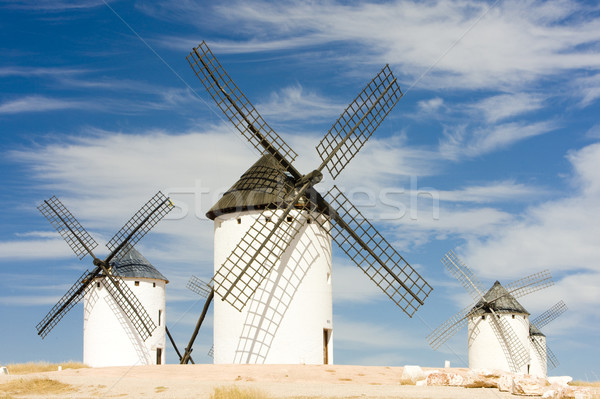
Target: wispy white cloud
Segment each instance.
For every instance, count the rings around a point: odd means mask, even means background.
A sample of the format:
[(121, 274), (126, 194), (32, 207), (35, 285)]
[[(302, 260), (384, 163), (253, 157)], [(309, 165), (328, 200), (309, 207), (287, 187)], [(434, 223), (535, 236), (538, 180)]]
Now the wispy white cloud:
[(0, 104), (0, 114), (14, 114), (32, 112), (41, 112), (72, 109), (85, 109), (89, 110), (94, 109), (98, 110), (102, 107), (85, 100), (80, 101), (74, 100), (66, 100), (41, 96), (28, 96), (4, 102)]
[(591, 139), (600, 139), (600, 124), (597, 124), (593, 126), (586, 132), (586, 137), (590, 138)]
[(595, 102), (600, 96), (600, 72), (590, 76), (582, 77), (575, 79), (572, 85), (575, 93), (579, 94), (580, 98), (581, 98), (579, 104), (582, 107), (586, 107)]
[(60, 298), (60, 296), (46, 296), (36, 295), (26, 296), (24, 295), (20, 296), (16, 295), (14, 296), (6, 296), (0, 297), (0, 302), (7, 305), (14, 306), (33, 306), (44, 305), (51, 306), (55, 304)]
[(442, 98), (438, 97), (435, 97), (428, 100), (422, 100), (417, 103), (418, 106), (420, 110), (426, 113), (431, 113), (436, 112), (443, 106), (444, 102)]
[(485, 185), (471, 186), (460, 189), (447, 191), (441, 190), (437, 191), (441, 201), (458, 202), (464, 202), (485, 203), (503, 201), (516, 201), (525, 200), (538, 195), (545, 193), (545, 190), (538, 187), (529, 186), (511, 181), (501, 181), (499, 182), (491, 182)]
[[(65, 1), (41, 0), (33, 2), (25, 0), (7, 0), (3, 3), (5, 8), (16, 9), (20, 9), (34, 11), (43, 11), (58, 12), (68, 10), (75, 10), (91, 8), (102, 6), (105, 6), (105, 2), (101, 0), (89, 0)], [(107, 4), (115, 0), (106, 0)]]
[(551, 132), (559, 128), (559, 122), (555, 121), (542, 121), (538, 122), (515, 122), (498, 124), (487, 128), (482, 127), (471, 130), (464, 126), (455, 126), (448, 128), (444, 131), (444, 139), (440, 142), (439, 149), (440, 156), (450, 160), (459, 160), (465, 157), (476, 157), (494, 151), (506, 148), (513, 144), (526, 139)]
[(88, 71), (81, 69), (54, 67), (39, 67), (17, 66), (12, 66), (0, 67), (0, 77), (11, 77), (15, 76), (24, 77), (40, 76), (63, 77), (86, 73)]
[(55, 238), (60, 237), (58, 233), (59, 232), (38, 231), (29, 231), (31, 232), (19, 233), (15, 233), (15, 236), (20, 237), (28, 237), (47, 238)]
[(346, 105), (341, 103), (334, 103), (332, 99), (314, 92), (304, 89), (301, 85), (297, 85), (285, 87), (279, 91), (272, 93), (267, 102), (257, 104), (257, 109), (260, 109), (262, 115), (272, 120), (285, 121), (310, 121), (316, 118), (328, 118), (332, 120), (332, 125), (335, 120), (343, 111)]
[(543, 108), (544, 99), (540, 96), (527, 93), (517, 93), (515, 94), (505, 94), (489, 97), (473, 105), (473, 108), (482, 112), (487, 122), (492, 123), (536, 110)]
[[(435, 67), (420, 84), (428, 87), (475, 88), (497, 88), (516, 87), (543, 77), (578, 68), (598, 69), (600, 58), (595, 48), (600, 38), (600, 21), (587, 13), (589, 6), (573, 2), (510, 1), (495, 3), (491, 9), (488, 3), (470, 1), (440, 1), (432, 3), (399, 0), (382, 3), (337, 4), (330, 2), (293, 3), (231, 2), (213, 7), (210, 11), (211, 15), (216, 15), (221, 23), (235, 23), (239, 30), (243, 26), (243, 40), (212, 43), (222, 53), (293, 49), (335, 42), (344, 42), (367, 47), (373, 63), (391, 62), (413, 80), (435, 63)], [(145, 11), (159, 17), (185, 21), (190, 24), (202, 23), (208, 19), (196, 5), (186, 2), (170, 2), (171, 8), (146, 6)], [(164, 40), (171, 45), (179, 40)]]
[(0, 259), (14, 260), (33, 259), (39, 260), (42, 259), (50, 259), (67, 258), (73, 256), (71, 251), (60, 237), (55, 239), (43, 239), (33, 240), (29, 239), (23, 240), (15, 240), (0, 242)]

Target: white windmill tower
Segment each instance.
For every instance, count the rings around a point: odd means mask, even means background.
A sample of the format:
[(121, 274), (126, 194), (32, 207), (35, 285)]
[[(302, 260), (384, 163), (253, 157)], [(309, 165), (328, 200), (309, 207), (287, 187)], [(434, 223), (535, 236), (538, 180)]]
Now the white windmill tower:
[(454, 275), (473, 298), (475, 302), (458, 313), (434, 330), (426, 339), (435, 350), (468, 323), (468, 349), (469, 367), (495, 369), (519, 373), (529, 373), (531, 369), (530, 353), (529, 314), (515, 299), (522, 296), (547, 287), (553, 284), (549, 271), (537, 273), (503, 286), (497, 281), (485, 294), (481, 284), (472, 271), (450, 251), (443, 257), (442, 261), (450, 273)]
[(317, 147), (322, 163), (317, 169), (304, 176), (291, 164), (297, 155), (266, 123), (231, 79), (203, 41), (188, 57), (189, 63), (217, 104), (238, 129), (263, 155), (218, 202), (207, 214), (215, 222), (215, 273), (212, 282), (216, 299), (214, 323), (214, 363), (238, 363), (323, 364), (332, 362), (331, 239), (401, 308), (411, 317), (433, 289), (390, 245), (335, 186), (323, 197), (313, 187), (323, 179), (322, 170), (326, 167), (334, 179), (360, 149), (398, 101), (402, 93), (388, 65), (377, 75), (348, 107)]
[(541, 377), (546, 377), (548, 369), (556, 368), (559, 364), (557, 358), (547, 345), (547, 339), (545, 334), (540, 330), (545, 326), (558, 317), (567, 310), (566, 304), (561, 300), (546, 311), (530, 321), (529, 338), (530, 356), (531, 360), (529, 373)]
[(55, 196), (47, 200), (38, 208), (67, 242), (81, 260), (88, 254), (93, 258), (94, 269), (83, 274), (36, 327), (39, 334), (43, 339), (81, 299), (85, 298), (84, 311), (84, 363), (94, 367), (164, 363), (165, 333), (164, 311), (165, 307), (165, 285), (167, 281), (133, 246), (174, 207), (169, 199), (159, 192), (143, 206), (107, 244), (110, 254), (103, 260), (96, 257), (92, 251), (99, 245)]
[[(104, 277), (95, 277), (91, 287), (86, 293), (84, 299), (83, 352), (83, 362), (90, 367), (125, 366), (138, 365), (164, 364), (166, 339), (165, 330), (165, 286), (169, 281), (132, 246), (123, 256), (111, 263), (112, 273), (120, 277), (136, 296), (157, 327), (145, 341), (142, 338), (111, 294), (111, 288)], [(102, 340), (110, 338), (110, 345), (98, 345)]]
[[(492, 286), (475, 305), (467, 315), (468, 321), (468, 354), (469, 368), (478, 369), (485, 368), (527, 373), (529, 362), (529, 347), (528, 343), (529, 331), (529, 318), (530, 314), (497, 280)], [(521, 348), (525, 349), (522, 353)]]

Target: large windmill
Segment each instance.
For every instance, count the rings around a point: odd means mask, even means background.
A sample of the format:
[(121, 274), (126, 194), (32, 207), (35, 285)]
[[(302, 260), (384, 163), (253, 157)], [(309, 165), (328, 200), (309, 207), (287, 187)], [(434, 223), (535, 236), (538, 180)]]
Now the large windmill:
[(463, 286), (472, 297), (474, 302), (442, 324), (427, 337), (429, 344), (436, 350), (451, 337), (468, 324), (468, 346), (469, 368), (477, 368), (498, 369), (517, 373), (526, 373), (530, 372), (529, 314), (516, 299), (554, 284), (550, 274), (547, 270), (523, 278), (503, 286), (497, 281), (485, 294), (482, 285), (472, 271), (451, 251), (441, 259), (446, 268)]
[(167, 280), (140, 254), (135, 250), (134, 245), (160, 221), (174, 207), (169, 199), (159, 191), (123, 226), (106, 245), (111, 252), (103, 261), (92, 253), (98, 244), (56, 196), (46, 200), (38, 208), (65, 240), (81, 261), (88, 253), (92, 258), (94, 269), (85, 271), (36, 327), (39, 335), (44, 338), (77, 303), (85, 298), (84, 315), (84, 363), (94, 366), (164, 363), (165, 336), (164, 332), (165, 286)]
[(188, 61), (216, 103), (241, 133), (263, 155), (218, 202), (207, 214), (215, 223), (215, 272), (213, 283), (216, 299), (214, 329), (214, 363), (330, 363), (332, 359), (331, 237), (350, 258), (395, 303), (411, 317), (433, 289), (392, 247), (335, 186), (323, 196), (313, 188), (323, 177), (322, 171), (326, 168), (334, 179), (357, 153), (402, 96), (399, 86), (389, 67), (385, 66), (346, 109), (316, 148), (323, 162), (309, 174), (302, 174), (293, 165), (296, 154), (267, 124), (225, 71), (206, 44), (203, 42), (188, 55)]
[(546, 377), (548, 370), (557, 367), (559, 363), (557, 358), (547, 345), (547, 340), (545, 335), (541, 329), (557, 318), (568, 309), (566, 304), (561, 300), (544, 312), (530, 321), (529, 336), (531, 360), (529, 373), (535, 375), (542, 377)]

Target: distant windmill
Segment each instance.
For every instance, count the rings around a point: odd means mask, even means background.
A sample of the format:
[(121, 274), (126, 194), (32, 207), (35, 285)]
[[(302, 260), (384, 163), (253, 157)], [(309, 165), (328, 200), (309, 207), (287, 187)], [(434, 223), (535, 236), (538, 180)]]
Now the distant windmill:
[(554, 320), (567, 310), (566, 304), (561, 300), (539, 316), (530, 321), (529, 337), (531, 352), (531, 365), (529, 373), (543, 377), (547, 376), (547, 370), (557, 367), (560, 364), (557, 358), (547, 345), (546, 338), (541, 329)]
[(475, 302), (458, 313), (441, 325), (427, 337), (429, 343), (435, 350), (468, 323), (469, 368), (479, 368), (496, 369), (514, 372), (527, 373), (530, 367), (529, 314), (516, 299), (520, 297), (547, 287), (554, 283), (548, 270), (528, 276), (509, 284), (504, 287), (497, 281), (485, 294), (481, 284), (472, 271), (450, 251), (443, 257), (442, 262), (450, 273), (455, 276), (473, 298)]
[(110, 254), (103, 260), (96, 257), (92, 251), (99, 245), (55, 196), (47, 200), (38, 208), (65, 240), (80, 260), (88, 254), (93, 258), (94, 269), (83, 273), (75, 283), (36, 327), (39, 335), (44, 338), (81, 299), (85, 298), (84, 315), (84, 363), (93, 366), (108, 366), (164, 363), (165, 333), (164, 313), (165, 305), (165, 285), (167, 281), (133, 246), (161, 220), (174, 207), (169, 199), (158, 191), (115, 235), (107, 244)]
[(348, 107), (316, 148), (323, 162), (313, 171), (304, 175), (291, 164), (297, 155), (267, 124), (225, 71), (206, 44), (202, 43), (187, 56), (191, 66), (219, 107), (237, 128), (263, 155), (206, 214), (215, 221), (215, 274), (213, 278), (214, 291), (221, 301), (215, 301), (214, 338), (214, 363), (296, 363), (319, 364), (332, 363), (331, 237), (342, 249), (395, 304), (411, 317), (433, 289), (392, 247), (335, 186), (323, 197), (313, 187), (321, 181), (325, 167), (334, 179), (357, 153), (402, 96), (399, 86), (389, 67), (385, 66)]

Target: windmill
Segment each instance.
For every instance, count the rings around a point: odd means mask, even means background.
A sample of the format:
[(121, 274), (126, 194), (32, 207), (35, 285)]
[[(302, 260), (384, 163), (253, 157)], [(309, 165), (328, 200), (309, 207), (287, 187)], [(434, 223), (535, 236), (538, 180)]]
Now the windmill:
[[(122, 227), (106, 245), (111, 252), (103, 261), (92, 253), (98, 244), (57, 197), (45, 201), (38, 208), (69, 245), (80, 261), (88, 254), (92, 257), (94, 268), (83, 273), (36, 327), (39, 335), (44, 338), (77, 303), (85, 298), (84, 313), (84, 363), (95, 366), (153, 363), (164, 363), (164, 287), (167, 281), (144, 257), (135, 250), (134, 245), (158, 223), (173, 207), (171, 201), (159, 191)], [(157, 325), (161, 327), (157, 335)], [(110, 345), (101, 344), (108, 341)]]
[(310, 173), (302, 174), (293, 165), (296, 154), (267, 124), (225, 71), (206, 44), (202, 42), (187, 58), (195, 73), (220, 108), (245, 138), (263, 155), (208, 212), (207, 216), (215, 221), (215, 274), (212, 280), (215, 294), (220, 300), (215, 302), (214, 349), (215, 363), (328, 363), (332, 361), (331, 238), (394, 303), (411, 317), (433, 289), (360, 213), (336, 185), (323, 196), (313, 187), (322, 180), (324, 168), (335, 179), (360, 149), (402, 96), (398, 83), (387, 65), (379, 72), (346, 109), (316, 148), (323, 163)]
[(463, 286), (472, 297), (474, 302), (456, 314), (433, 331), (427, 338), (433, 349), (437, 349), (468, 323), (469, 368), (485, 368), (524, 373), (529, 372), (530, 360), (529, 337), (529, 313), (518, 303), (517, 298), (553, 285), (550, 273), (546, 270), (523, 278), (503, 286), (497, 281), (485, 294), (482, 285), (474, 274), (453, 252), (449, 251), (442, 259), (444, 266)]
[(528, 373), (542, 377), (546, 377), (548, 369), (556, 368), (560, 363), (557, 358), (547, 345), (545, 334), (540, 330), (554, 320), (567, 310), (566, 304), (561, 300), (550, 308), (535, 318), (530, 320), (529, 337), (531, 356), (531, 367)]

